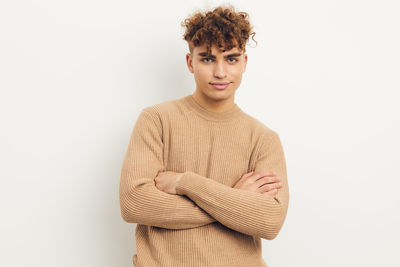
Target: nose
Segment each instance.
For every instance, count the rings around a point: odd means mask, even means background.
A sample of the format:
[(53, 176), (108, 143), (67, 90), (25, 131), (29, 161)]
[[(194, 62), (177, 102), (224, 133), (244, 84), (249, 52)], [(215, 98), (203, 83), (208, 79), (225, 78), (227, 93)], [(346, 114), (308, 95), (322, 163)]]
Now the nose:
[(217, 62), (219, 63), (215, 64), (214, 75), (216, 78), (221, 78), (221, 79), (226, 77), (226, 71), (225, 73), (223, 62)]

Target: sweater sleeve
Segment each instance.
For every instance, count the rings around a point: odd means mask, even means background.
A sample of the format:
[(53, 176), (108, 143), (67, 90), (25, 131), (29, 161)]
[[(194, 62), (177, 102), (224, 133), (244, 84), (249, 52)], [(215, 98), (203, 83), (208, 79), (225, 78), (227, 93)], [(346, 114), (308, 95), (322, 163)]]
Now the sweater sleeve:
[(164, 171), (163, 156), (163, 147), (161, 123), (157, 117), (146, 110), (142, 110), (133, 128), (129, 143), (122, 166), (119, 187), (119, 196), (121, 216), (127, 222), (154, 226), (171, 229), (181, 229), (194, 228), (207, 224), (217, 221), (187, 197), (180, 195), (169, 194), (158, 189), (155, 185), (154, 179), (160, 171)]
[(232, 229), (242, 233), (271, 240), (277, 236), (284, 222), (287, 213), (289, 198), (289, 191), (287, 178), (286, 165), (283, 148), (279, 137), (277, 133), (271, 130), (263, 139), (258, 154), (254, 171), (275, 171), (277, 176), (281, 178), (282, 186), (274, 196), (246, 190), (233, 188), (193, 172), (187, 171), (178, 182), (176, 190), (179, 195), (185, 195), (194, 201), (209, 214), (222, 224)]

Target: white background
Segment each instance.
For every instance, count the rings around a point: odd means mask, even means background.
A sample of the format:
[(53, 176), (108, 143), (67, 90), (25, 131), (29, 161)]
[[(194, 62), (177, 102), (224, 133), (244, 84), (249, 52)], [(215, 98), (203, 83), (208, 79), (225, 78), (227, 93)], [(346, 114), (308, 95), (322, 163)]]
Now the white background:
[[(121, 166), (132, 128), (141, 108), (192, 93), (196, 87), (192, 75), (187, 69), (185, 59), (187, 48), (180, 22), (192, 12), (227, 2), (213, 1), (95, 1), (86, 0), (54, 1), (25, 1), (2, 1), (0, 5), (0, 144), (1, 266), (70, 267), (132, 266), (131, 257), (135, 253), (134, 224), (125, 223), (120, 216), (118, 190)], [(398, 1), (339, 0), (329, 1), (231, 1), (239, 11), (248, 12), (256, 34), (257, 47), (252, 40), (247, 47), (248, 66), (234, 100), (242, 109), (279, 133), (286, 153), (290, 191), (290, 204), (285, 224), (276, 240), (263, 240), (263, 256), (270, 267), (399, 266), (400, 218), (399, 170), (400, 132), (399, 106), (400, 72), (400, 5)]]

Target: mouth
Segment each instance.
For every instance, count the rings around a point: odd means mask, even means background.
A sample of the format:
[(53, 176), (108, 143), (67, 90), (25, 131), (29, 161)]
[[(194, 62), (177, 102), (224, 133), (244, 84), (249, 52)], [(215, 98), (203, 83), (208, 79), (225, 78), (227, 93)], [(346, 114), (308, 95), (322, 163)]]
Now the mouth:
[(229, 82), (217, 82), (213, 83), (210, 83), (213, 87), (219, 90), (223, 90), (227, 88), (230, 84)]

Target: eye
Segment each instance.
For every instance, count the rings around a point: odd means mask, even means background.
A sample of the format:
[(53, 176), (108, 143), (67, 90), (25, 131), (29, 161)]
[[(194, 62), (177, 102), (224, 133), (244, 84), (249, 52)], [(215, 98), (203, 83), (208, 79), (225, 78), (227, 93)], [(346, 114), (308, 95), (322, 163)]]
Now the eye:
[[(228, 58), (228, 62), (229, 61), (232, 63), (239, 61), (235, 58)], [(234, 60), (235, 61), (230, 61), (230, 60)]]
[(210, 61), (204, 61), (207, 60), (213, 60), (210, 58), (204, 58), (200, 60), (203, 62), (212, 62)]

